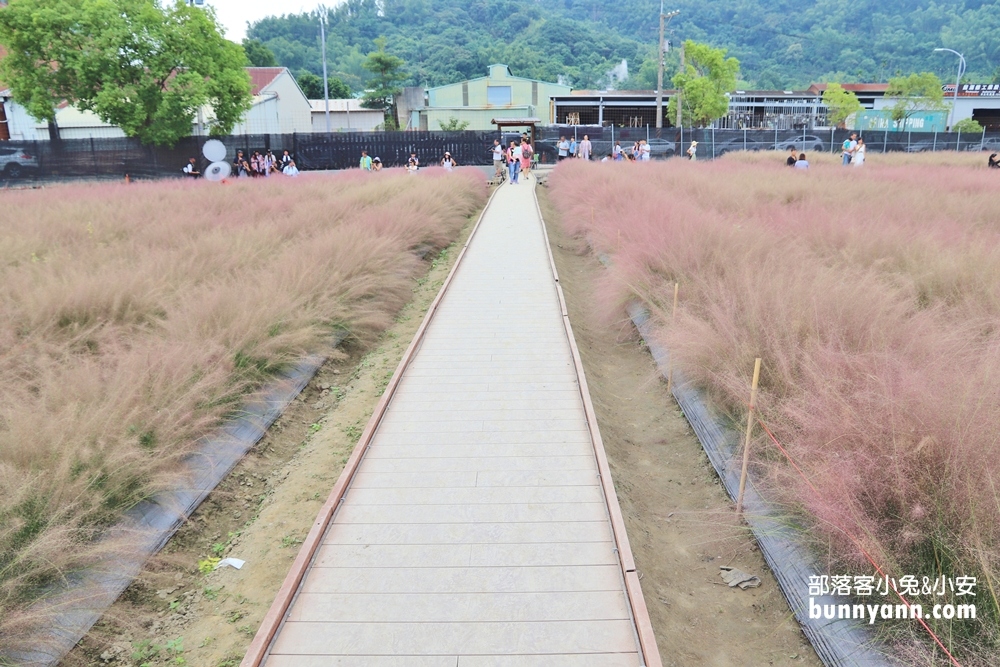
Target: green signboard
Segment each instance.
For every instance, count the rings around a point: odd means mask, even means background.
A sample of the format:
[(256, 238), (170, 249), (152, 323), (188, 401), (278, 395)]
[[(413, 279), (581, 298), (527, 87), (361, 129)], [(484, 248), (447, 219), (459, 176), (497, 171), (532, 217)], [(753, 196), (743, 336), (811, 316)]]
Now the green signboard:
[(945, 132), (947, 124), (947, 112), (927, 111), (917, 111), (904, 121), (898, 122), (893, 119), (889, 110), (866, 110), (856, 113), (855, 129), (866, 131), (930, 132)]

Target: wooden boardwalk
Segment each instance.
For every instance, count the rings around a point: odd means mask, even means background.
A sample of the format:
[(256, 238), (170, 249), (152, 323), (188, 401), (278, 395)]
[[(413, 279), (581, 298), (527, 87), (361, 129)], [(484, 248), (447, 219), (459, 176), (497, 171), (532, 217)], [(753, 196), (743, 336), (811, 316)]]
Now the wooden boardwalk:
[(300, 555), (300, 575), (289, 578), (243, 664), (272, 667), (385, 666), (415, 667), (658, 666), (659, 662), (617, 506), (596, 429), (571, 340), (531, 182), (503, 186), (493, 198), (409, 358), (405, 359), (380, 420), (370, 425), (370, 440), (351, 477), (350, 465), (330, 506), (333, 521), (318, 520), (311, 559)]

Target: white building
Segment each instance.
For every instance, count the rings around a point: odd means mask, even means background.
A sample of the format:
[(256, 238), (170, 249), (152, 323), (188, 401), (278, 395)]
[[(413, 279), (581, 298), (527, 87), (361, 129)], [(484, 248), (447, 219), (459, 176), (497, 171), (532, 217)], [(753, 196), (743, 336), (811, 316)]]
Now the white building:
[[(287, 68), (278, 67), (266, 68), (245, 68), (251, 80), (252, 106), (241, 121), (233, 128), (232, 134), (277, 134), (308, 133), (313, 132), (312, 111), (310, 103)], [(63, 104), (56, 110), (56, 121), (62, 139), (118, 138), (126, 136), (120, 128), (102, 121), (96, 114)], [(5, 124), (10, 141), (49, 140), (48, 125), (33, 118), (11, 98), (10, 90), (0, 90), (0, 99), (3, 105), (0, 122)], [(212, 109), (207, 107), (200, 111), (192, 126), (192, 135), (206, 135), (212, 118)], [(0, 139), (5, 136), (0, 128)]]
[[(330, 115), (330, 130), (334, 132), (355, 131), (373, 131), (384, 123), (384, 111), (364, 108), (360, 99), (330, 99), (329, 103)], [(310, 100), (312, 111), (312, 133), (323, 133), (327, 132), (326, 119), (326, 100)]]

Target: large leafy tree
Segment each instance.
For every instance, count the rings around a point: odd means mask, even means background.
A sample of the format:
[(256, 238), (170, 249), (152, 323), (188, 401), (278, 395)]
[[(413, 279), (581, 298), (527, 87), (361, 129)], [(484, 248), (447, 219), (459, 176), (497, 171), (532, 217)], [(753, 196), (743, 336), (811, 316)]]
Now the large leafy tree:
[[(324, 90), (323, 81), (321, 77), (307, 70), (302, 70), (296, 75), (296, 80), (306, 97), (310, 99), (324, 99)], [(349, 86), (339, 78), (335, 77), (328, 77), (327, 82), (327, 87), (329, 95), (331, 99), (346, 99), (353, 96), (352, 92)]]
[(248, 63), (252, 66), (257, 67), (273, 67), (278, 66), (278, 62), (273, 52), (259, 40), (246, 38), (242, 41), (242, 46), (247, 58)]
[[(726, 56), (726, 50), (714, 48), (709, 45), (688, 40), (684, 43), (685, 67), (673, 77), (673, 85), (681, 93), (682, 119), (684, 123), (702, 127), (727, 113), (729, 105), (727, 93), (735, 89), (739, 68), (739, 60)], [(670, 118), (676, 118), (678, 98), (674, 96), (670, 101), (668, 113)]]
[(372, 74), (371, 78), (364, 96), (364, 103), (366, 107), (374, 109), (382, 109), (385, 114), (385, 129), (397, 129), (399, 125), (396, 109), (395, 97), (402, 91), (401, 85), (407, 78), (407, 74), (403, 71), (404, 61), (400, 58), (385, 51), (386, 40), (382, 37), (375, 39), (376, 51), (369, 53), (363, 65), (364, 69)]
[(147, 144), (170, 145), (190, 134), (195, 115), (205, 104), (213, 107), (210, 130), (215, 135), (227, 134), (250, 107), (250, 81), (243, 68), (247, 58), (240, 46), (224, 39), (213, 12), (181, 2), (165, 7), (152, 0), (13, 0), (0, 14), (0, 43), (6, 44), (9, 54), (0, 64), (0, 77), (10, 85), (13, 95), (36, 119), (54, 121), (56, 105), (65, 100), (91, 112)]
[(898, 131), (907, 131), (907, 123), (914, 114), (923, 111), (943, 111), (947, 109), (947, 105), (944, 101), (942, 83), (938, 76), (929, 72), (923, 72), (909, 75), (891, 78), (884, 97), (896, 100), (890, 110), (891, 116), (896, 123)]
[(828, 119), (835, 126), (842, 127), (850, 116), (862, 110), (862, 106), (856, 95), (851, 91), (846, 90), (838, 83), (831, 83), (823, 93), (822, 99), (824, 104), (829, 109)]

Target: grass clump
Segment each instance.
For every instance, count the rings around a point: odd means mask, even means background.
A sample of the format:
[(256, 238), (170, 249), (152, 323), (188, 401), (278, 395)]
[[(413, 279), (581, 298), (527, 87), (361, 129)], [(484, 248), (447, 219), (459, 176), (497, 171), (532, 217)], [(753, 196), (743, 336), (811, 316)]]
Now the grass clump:
[(0, 225), (0, 448), (0, 650), (34, 645), (31, 630), (47, 623), (31, 606), (53, 584), (105, 556), (110, 547), (98, 538), (138, 501), (175, 484), (178, 464), (195, 442), (278, 370), (307, 354), (325, 349), (333, 332), (346, 329), (353, 340), (372, 341), (412, 296), (412, 284), (427, 268), (414, 252), (415, 248), (445, 249), (486, 198), (479, 172), (460, 170), (453, 175), (319, 176), (249, 182), (73, 185), (2, 193)]
[[(924, 157), (871, 155), (863, 169), (841, 167), (836, 157), (813, 159), (810, 171), (801, 174), (782, 166), (781, 155), (770, 153), (696, 164), (680, 160), (648, 165), (562, 164), (548, 180), (567, 229), (613, 260), (595, 301), (609, 322), (620, 322), (625, 301), (644, 300), (676, 362), (738, 424), (744, 423), (754, 357), (763, 357), (759, 413), (805, 472), (807, 484), (762, 436), (754, 445), (754, 468), (770, 494), (797, 514), (834, 574), (873, 574), (865, 550), (893, 577), (977, 577), (976, 598), (916, 596), (913, 603), (975, 602), (978, 620), (926, 620), (965, 666), (1000, 664), (1000, 357), (1000, 183), (978, 154)], [(941, 657), (916, 622), (895, 621), (882, 627), (912, 664), (934, 664)], [(682, 285), (677, 319), (672, 315), (674, 281)]]

